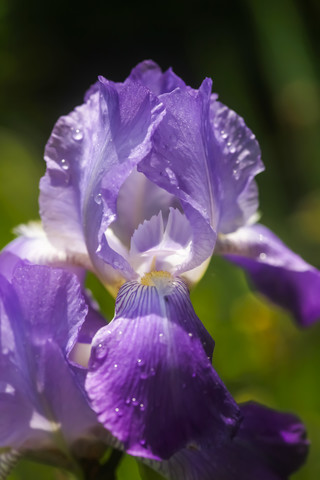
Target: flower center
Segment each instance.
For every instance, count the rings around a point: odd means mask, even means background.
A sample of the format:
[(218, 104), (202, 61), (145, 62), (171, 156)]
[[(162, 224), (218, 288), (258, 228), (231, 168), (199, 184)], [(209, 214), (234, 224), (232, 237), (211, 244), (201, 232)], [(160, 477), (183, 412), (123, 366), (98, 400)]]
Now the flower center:
[(160, 270), (162, 271), (154, 271), (147, 273), (141, 278), (140, 283), (145, 286), (151, 286), (160, 287), (167, 286), (169, 282), (173, 280), (172, 276), (169, 272)]

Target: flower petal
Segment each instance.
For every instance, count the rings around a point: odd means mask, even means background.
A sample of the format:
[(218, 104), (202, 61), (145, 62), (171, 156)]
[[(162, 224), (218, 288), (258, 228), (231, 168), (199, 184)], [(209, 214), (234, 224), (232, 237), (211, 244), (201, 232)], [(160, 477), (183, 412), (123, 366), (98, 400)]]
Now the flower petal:
[(80, 432), (84, 434), (89, 429), (97, 426), (96, 418), (89, 406), (81, 385), (80, 378), (66, 360), (66, 356), (74, 344), (77, 333), (87, 313), (87, 309), (81, 297), (81, 289), (77, 277), (66, 272), (48, 267), (27, 265), (20, 261), (10, 275), (10, 284), (4, 276), (0, 275), (0, 409), (1, 413), (0, 446), (32, 449), (56, 446), (57, 438), (62, 435), (68, 442), (76, 438)]
[(154, 270), (164, 270), (173, 273), (189, 258), (190, 254), (192, 239), (192, 233), (190, 224), (185, 216), (177, 209), (170, 208), (168, 217), (165, 227), (162, 212), (140, 225), (133, 235), (131, 240), (130, 257), (130, 262), (136, 272), (142, 274)]
[(242, 226), (256, 213), (258, 206), (258, 192), (254, 176), (264, 170), (259, 145), (254, 135), (246, 125), (243, 119), (233, 111), (221, 103), (213, 96), (211, 100), (210, 111), (210, 121), (214, 137), (214, 155), (220, 189), (219, 199), (220, 203), (219, 233), (230, 233)]
[[(108, 430), (123, 443), (127, 452), (133, 455), (157, 459), (168, 458), (178, 450), (192, 443), (201, 443), (204, 435), (212, 441), (232, 434), (238, 422), (239, 412), (233, 400), (211, 365), (210, 359), (213, 348), (213, 341), (195, 314), (185, 284), (179, 279), (171, 280), (169, 274), (154, 272), (145, 279), (145, 285), (130, 281), (120, 289), (117, 299), (115, 317), (109, 325), (99, 331), (93, 341), (93, 350), (86, 382), (86, 388), (99, 419)], [(208, 398), (214, 398), (214, 404), (208, 402)]]
[(262, 225), (253, 225), (255, 226), (241, 228), (235, 233), (219, 237), (216, 248), (216, 253), (222, 254), (229, 260), (245, 269), (255, 286), (265, 295), (277, 304), (290, 311), (295, 317), (301, 326), (308, 326), (320, 319), (320, 272), (294, 253), (279, 240), (272, 232)]
[(241, 410), (244, 417), (238, 432), (233, 438), (224, 442), (218, 443), (207, 449), (183, 449), (167, 461), (149, 463), (151, 467), (160, 472), (169, 480), (210, 480), (214, 479), (221, 480), (277, 480), (287, 480), (289, 475), (298, 470), (305, 461), (308, 451), (308, 443), (304, 426), (298, 418), (292, 415), (278, 412), (255, 403), (242, 404)]
[(132, 70), (129, 78), (133, 80), (141, 83), (148, 88), (151, 92), (157, 96), (161, 94), (170, 92), (179, 87), (183, 88), (186, 86), (182, 79), (179, 78), (170, 68), (165, 72), (163, 73), (159, 66), (151, 60), (147, 60), (140, 63)]
[(164, 114), (162, 105), (147, 89), (140, 84), (128, 81), (124, 84), (114, 84), (100, 77), (99, 82), (99, 90), (95, 87), (83, 105), (77, 108), (67, 116), (60, 118), (55, 126), (46, 148), (47, 173), (41, 182), (40, 209), (45, 231), (58, 249), (84, 255), (88, 254), (101, 275), (114, 281), (115, 272), (105, 265), (110, 265), (130, 279), (134, 274), (126, 259), (110, 248), (104, 234), (107, 228), (116, 218), (116, 202), (120, 187), (140, 160), (148, 154), (151, 148), (151, 139), (154, 130)]
[(171, 92), (160, 96), (160, 100), (164, 103), (167, 114), (155, 133), (153, 153), (139, 164), (138, 170), (144, 173), (148, 178), (159, 186), (178, 198), (193, 230), (192, 260), (187, 262), (179, 268), (179, 272), (189, 270), (199, 265), (207, 259), (212, 253), (216, 237), (216, 230), (219, 219), (219, 182), (212, 154), (213, 140), (213, 134), (210, 127), (209, 113), (211, 90), (211, 82), (207, 79), (203, 83), (198, 91), (187, 88), (178, 88)]

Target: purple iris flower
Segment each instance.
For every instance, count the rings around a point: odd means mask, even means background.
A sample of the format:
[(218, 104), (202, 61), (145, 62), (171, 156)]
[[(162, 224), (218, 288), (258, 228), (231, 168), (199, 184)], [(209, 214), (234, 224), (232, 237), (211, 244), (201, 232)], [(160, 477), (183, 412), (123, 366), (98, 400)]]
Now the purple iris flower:
[[(129, 453), (156, 461), (165, 459), (170, 469), (185, 458), (193, 472), (193, 462), (208, 464), (215, 451), (225, 459), (230, 451), (235, 460), (244, 453), (251, 459), (253, 437), (263, 435), (258, 421), (267, 414), (257, 407), (238, 407), (211, 365), (214, 343), (195, 313), (190, 301), (188, 288), (201, 278), (214, 251), (245, 268), (262, 292), (276, 302), (290, 309), (302, 325), (312, 324), (320, 315), (320, 303), (316, 294), (320, 280), (319, 272), (290, 251), (266, 228), (255, 225), (258, 197), (254, 176), (263, 170), (258, 142), (241, 117), (217, 101), (217, 96), (211, 93), (211, 81), (206, 78), (198, 90), (190, 88), (170, 70), (164, 73), (151, 61), (138, 64), (124, 83), (114, 83), (102, 77), (86, 94), (85, 103), (56, 123), (45, 152), (47, 171), (41, 182), (40, 208), (43, 230), (37, 225), (26, 226), (20, 231), (22, 235), (7, 249), (36, 263), (73, 266), (93, 271), (116, 298), (115, 317), (109, 325), (99, 330), (94, 338), (86, 385), (87, 392), (100, 421), (122, 444)], [(302, 445), (297, 467), (306, 454), (302, 426), (295, 420), (283, 421), (281, 415), (265, 438), (277, 439), (285, 452)], [(265, 450), (264, 440), (253, 455), (265, 475), (256, 477), (254, 468), (248, 478), (285, 479), (291, 468), (272, 468), (275, 451), (269, 452), (267, 448), (261, 461), (260, 447)], [(204, 479), (217, 472), (219, 478), (234, 479), (233, 469), (220, 470), (218, 459), (205, 476), (198, 473), (185, 478)]]
[[(99, 442), (97, 432), (101, 432), (96, 416), (90, 407), (84, 388), (84, 378), (83, 371), (79, 370), (68, 361), (68, 356), (72, 350), (81, 329), (91, 315), (93, 323), (99, 321), (85, 303), (77, 277), (65, 271), (45, 266), (31, 265), (8, 253), (3, 253), (0, 257), (0, 414), (0, 448), (45, 461), (51, 462), (73, 470), (79, 469), (75, 460), (77, 452), (77, 443), (84, 442), (88, 445)], [(3, 473), (2, 456), (0, 454), (0, 479)]]

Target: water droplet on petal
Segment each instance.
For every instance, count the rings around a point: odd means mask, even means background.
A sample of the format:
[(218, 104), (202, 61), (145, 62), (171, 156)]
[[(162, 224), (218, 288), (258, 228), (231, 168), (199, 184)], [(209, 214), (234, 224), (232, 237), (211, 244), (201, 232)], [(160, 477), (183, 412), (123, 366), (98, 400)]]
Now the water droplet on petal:
[(117, 416), (121, 417), (123, 414), (121, 410), (119, 410), (121, 409), (117, 407), (116, 406), (115, 411), (117, 415)]
[(189, 331), (188, 336), (192, 338), (193, 336), (194, 335), (190, 332)]
[(163, 333), (159, 333), (159, 336), (160, 338), (163, 337), (164, 334)]
[(155, 376), (155, 372), (156, 373), (154, 368), (152, 367), (150, 370), (150, 376)]
[(100, 205), (102, 201), (102, 197), (101, 193), (100, 193), (96, 195), (94, 199), (97, 204)]
[(141, 403), (140, 406), (140, 410), (143, 411), (145, 410), (145, 407), (143, 403)]
[(65, 171), (68, 171), (70, 166), (68, 161), (65, 159), (61, 159), (60, 164), (61, 168)]
[(239, 180), (240, 176), (239, 170), (237, 169), (233, 169), (233, 175), (235, 179), (235, 180)]
[(81, 141), (83, 138), (83, 133), (81, 129), (77, 128), (75, 129), (73, 129), (72, 135), (73, 139), (77, 141)]
[(114, 368), (118, 368), (118, 364), (114, 364)]
[(260, 253), (259, 258), (261, 260), (266, 260), (267, 256), (266, 253)]
[(131, 400), (133, 405), (136, 406), (139, 404), (139, 401), (134, 397), (133, 396)]
[(131, 398), (129, 397), (127, 397), (125, 401), (126, 406), (127, 405), (130, 405), (131, 402)]
[(138, 366), (141, 367), (144, 365), (144, 361), (140, 358), (138, 358), (137, 361)]
[(144, 446), (146, 445), (146, 440), (142, 439), (141, 438), (140, 443), (143, 447)]
[(105, 344), (101, 343), (95, 348), (95, 355), (97, 359), (103, 359), (107, 354), (107, 348)]
[(223, 130), (222, 129), (220, 133), (222, 138), (225, 139), (228, 137), (228, 134)]

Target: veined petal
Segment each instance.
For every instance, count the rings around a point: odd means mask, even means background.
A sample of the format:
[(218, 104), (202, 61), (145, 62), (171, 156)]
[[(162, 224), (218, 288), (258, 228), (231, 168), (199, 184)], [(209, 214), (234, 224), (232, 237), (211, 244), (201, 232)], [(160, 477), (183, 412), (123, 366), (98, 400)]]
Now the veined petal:
[(241, 411), (243, 415), (243, 420), (236, 435), (225, 442), (218, 443), (207, 449), (183, 449), (167, 461), (149, 463), (151, 467), (160, 472), (169, 480), (239, 480), (287, 480), (289, 476), (301, 467), (307, 456), (309, 443), (306, 439), (306, 434), (304, 426), (298, 418), (292, 415), (275, 411), (255, 403), (248, 403), (241, 406)]
[(139, 164), (138, 170), (142, 172), (152, 181), (179, 199), (182, 207), (191, 225), (193, 233), (191, 259), (180, 267), (178, 271), (180, 273), (196, 267), (205, 261), (212, 253), (216, 238), (216, 233), (220, 215), (219, 190), (219, 181), (213, 156), (213, 134), (210, 125), (209, 113), (211, 90), (211, 82), (207, 78), (198, 91), (187, 88), (177, 88), (169, 93), (163, 94), (159, 97), (165, 106), (167, 114), (154, 135), (154, 147), (150, 156)]
[(131, 72), (129, 78), (133, 80), (141, 83), (149, 89), (153, 94), (158, 95), (170, 92), (179, 87), (184, 89), (186, 86), (182, 79), (177, 76), (170, 67), (166, 72), (163, 73), (159, 66), (151, 60), (147, 60), (138, 64)]
[(89, 429), (97, 427), (96, 417), (89, 406), (79, 377), (65, 358), (73, 346), (78, 332), (87, 314), (87, 308), (81, 295), (81, 286), (76, 276), (64, 271), (43, 266), (28, 265), (20, 261), (10, 273), (10, 282), (4, 276), (0, 276), (0, 406), (1, 415), (0, 442), (1, 447), (27, 448), (31, 449), (52, 447), (64, 449), (66, 444), (87, 433)]
[(320, 272), (306, 262), (287, 247), (269, 230), (265, 227), (257, 224), (250, 227), (245, 227), (229, 235), (220, 236), (216, 248), (216, 253), (224, 255), (227, 259), (240, 266), (247, 272), (258, 290), (277, 304), (290, 311), (295, 317), (301, 326), (309, 326), (320, 318)]
[(136, 272), (142, 275), (152, 270), (163, 270), (173, 273), (184, 263), (189, 259), (191, 252), (192, 236), (192, 232), (190, 224), (185, 215), (178, 210), (170, 208), (168, 217), (165, 226), (162, 212), (140, 225), (133, 235), (131, 240), (130, 257), (130, 262)]
[(177, 198), (172, 195), (152, 182), (142, 173), (135, 168), (131, 173), (123, 184), (119, 192), (117, 200), (117, 220), (113, 223), (108, 231), (112, 230), (123, 245), (129, 249), (131, 238), (134, 232), (145, 220), (149, 220), (161, 211), (166, 220), (170, 207), (181, 208)]
[(210, 108), (210, 121), (214, 136), (213, 149), (220, 190), (219, 194), (220, 208), (219, 233), (230, 233), (245, 225), (256, 212), (258, 207), (258, 190), (253, 177), (265, 169), (261, 159), (261, 154), (259, 145), (254, 135), (246, 125), (243, 119), (233, 111), (212, 97)]
[[(204, 437), (213, 442), (220, 438), (229, 437), (234, 433), (239, 417), (238, 408), (211, 365), (210, 360), (213, 348), (213, 341), (195, 314), (185, 285), (180, 279), (173, 279), (167, 272), (154, 272), (145, 276), (141, 284), (134, 281), (126, 283), (120, 290), (117, 298), (115, 317), (109, 325), (99, 331), (93, 341), (93, 349), (86, 382), (87, 391), (100, 421), (116, 437), (122, 442), (127, 452), (133, 455), (156, 459), (168, 458), (178, 450), (192, 444), (201, 444)], [(214, 402), (208, 402), (208, 398), (213, 398)]]
[[(85, 103), (66, 116), (59, 119), (48, 142), (45, 153), (47, 164), (47, 172), (41, 183), (40, 208), (44, 228), (52, 243), (60, 250), (90, 256), (92, 263), (106, 282), (114, 282), (115, 268), (126, 278), (132, 278), (134, 274), (127, 260), (109, 246), (105, 234), (106, 229), (116, 218), (116, 210), (117, 196), (121, 186), (138, 162), (148, 154), (151, 148), (151, 138), (164, 113), (161, 103), (142, 85), (128, 81), (124, 84), (114, 84), (100, 77), (99, 82), (99, 89), (93, 88)], [(113, 268), (111, 272), (109, 265)]]

